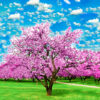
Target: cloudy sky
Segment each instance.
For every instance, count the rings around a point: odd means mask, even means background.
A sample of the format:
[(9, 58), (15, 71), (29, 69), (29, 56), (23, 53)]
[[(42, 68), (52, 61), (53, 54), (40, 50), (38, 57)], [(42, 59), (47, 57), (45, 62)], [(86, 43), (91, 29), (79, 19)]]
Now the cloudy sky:
[(20, 36), (21, 33), (20, 28), (23, 27), (33, 26), (37, 23), (43, 23), (47, 22), (47, 21), (51, 23), (51, 26), (52, 34), (59, 34), (57, 33), (63, 34), (63, 31), (69, 27), (71, 26), (72, 28), (72, 30), (77, 29), (81, 29), (83, 30), (83, 34), (79, 40), (80, 40), (79, 44), (75, 45), (72, 45), (79, 49), (91, 49), (97, 51), (99, 51), (100, 49), (100, 2), (99, 2), (100, 0), (0, 0), (0, 62), (2, 59), (3, 54), (7, 53), (7, 48), (10, 44), (10, 40), (14, 35), (19, 36)]

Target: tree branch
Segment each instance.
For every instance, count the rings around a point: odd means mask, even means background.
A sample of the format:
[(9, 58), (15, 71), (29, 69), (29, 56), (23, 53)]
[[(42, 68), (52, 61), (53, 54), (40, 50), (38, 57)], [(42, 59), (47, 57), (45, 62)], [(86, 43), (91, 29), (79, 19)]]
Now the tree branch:
[(35, 75), (35, 77), (40, 83), (41, 81), (41, 83), (45, 88), (45, 84)]
[(48, 81), (47, 83), (48, 79), (46, 75), (44, 75), (45, 85), (46, 88), (48, 88)]
[(53, 71), (56, 71), (56, 66), (55, 66), (53, 57), (51, 58), (53, 67)]

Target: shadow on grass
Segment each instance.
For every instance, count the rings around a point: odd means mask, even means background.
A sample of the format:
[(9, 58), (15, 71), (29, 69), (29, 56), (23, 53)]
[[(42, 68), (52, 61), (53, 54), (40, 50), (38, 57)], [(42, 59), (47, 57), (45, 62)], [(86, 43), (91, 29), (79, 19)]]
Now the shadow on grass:
[(55, 96), (60, 96), (73, 95), (81, 95), (86, 96), (84, 95), (91, 96), (95, 96), (100, 97), (100, 92), (95, 92), (97, 91), (93, 90), (88, 89), (90, 90), (85, 89), (81, 89), (83, 90), (79, 89), (70, 88), (72, 89), (67, 88), (69, 89), (53, 89), (53, 91), (52, 95)]
[(67, 90), (68, 89), (53, 89), (52, 96), (61, 96), (68, 95), (69, 94)]
[(0, 79), (0, 81), (7, 82), (32, 82), (32, 80), (17, 80), (11, 79), (3, 80), (5, 79)]

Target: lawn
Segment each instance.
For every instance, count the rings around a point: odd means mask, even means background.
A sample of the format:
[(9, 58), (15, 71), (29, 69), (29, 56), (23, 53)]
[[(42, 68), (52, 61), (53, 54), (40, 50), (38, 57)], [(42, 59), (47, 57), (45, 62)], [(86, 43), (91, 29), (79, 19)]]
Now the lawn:
[(96, 86), (100, 86), (100, 81), (98, 84), (98, 81), (95, 82), (93, 77), (89, 78), (88, 77), (85, 81), (81, 81), (80, 78), (72, 79), (71, 82), (68, 81), (70, 80), (66, 79), (66, 81), (64, 78), (56, 80), (58, 81), (67, 83), (72, 83), (85, 85)]
[(0, 100), (7, 100), (5, 99), (10, 100), (100, 100), (100, 89), (96, 88), (92, 88), (84, 87), (74, 86), (63, 84), (61, 84), (55, 83), (53, 87), (53, 91), (52, 96), (46, 96), (46, 92), (44, 87), (39, 83), (31, 82), (28, 81), (24, 82), (8, 81), (0, 81)]

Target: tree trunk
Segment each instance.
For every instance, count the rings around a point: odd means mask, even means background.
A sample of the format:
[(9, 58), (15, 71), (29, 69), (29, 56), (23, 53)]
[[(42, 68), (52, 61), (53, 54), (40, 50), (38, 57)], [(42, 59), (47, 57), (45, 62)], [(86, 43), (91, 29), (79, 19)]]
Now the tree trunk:
[(68, 78), (64, 77), (65, 80)]
[(80, 76), (81, 81), (83, 81), (82, 77)]
[(21, 80), (19, 79), (17, 79), (17, 82), (21, 82)]
[(99, 85), (100, 78), (98, 79), (98, 83)]
[(4, 79), (4, 81), (7, 81), (7, 79)]
[(95, 83), (96, 83), (96, 81), (98, 80), (94, 79)]
[(35, 79), (33, 77), (32, 82), (35, 82)]
[(50, 88), (46, 88), (47, 94), (47, 96), (51, 96), (52, 92), (52, 87), (48, 87)]
[(71, 77), (68, 77), (69, 82), (71, 82)]
[(53, 79), (52, 78), (49, 84), (50, 85), (46, 87), (47, 95), (47, 96), (51, 96), (52, 92), (53, 83), (54, 83)]

